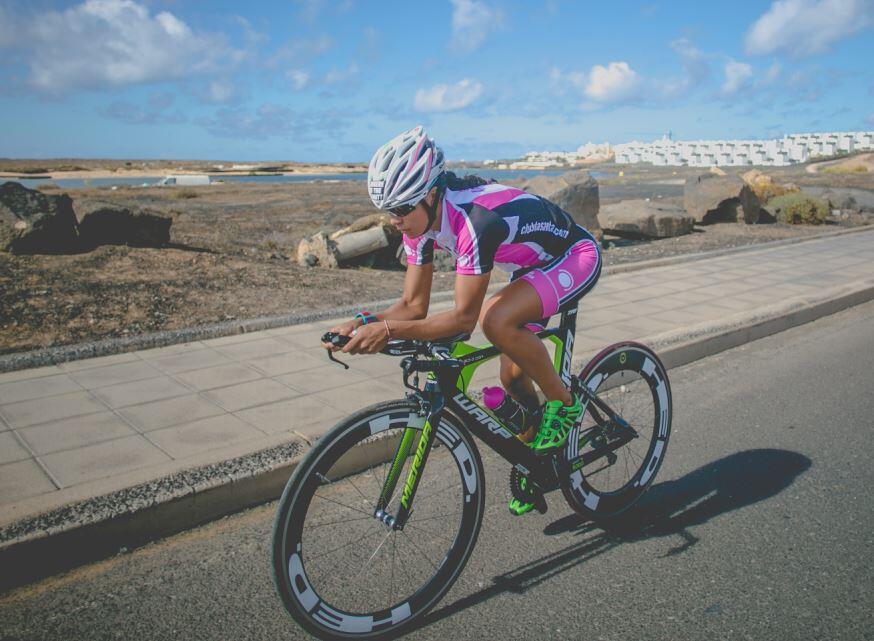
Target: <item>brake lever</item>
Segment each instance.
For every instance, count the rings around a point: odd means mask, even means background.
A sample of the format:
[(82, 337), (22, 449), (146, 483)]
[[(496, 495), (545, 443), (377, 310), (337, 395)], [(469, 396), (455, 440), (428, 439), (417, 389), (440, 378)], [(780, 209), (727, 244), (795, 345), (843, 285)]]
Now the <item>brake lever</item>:
[(329, 349), (326, 349), (328, 356), (329, 360), (341, 365), (347, 370), (351, 367), (349, 365), (338, 359), (333, 355), (333, 351)]
[[(321, 338), (322, 342), (328, 342), (335, 346), (341, 347), (349, 341), (348, 337), (338, 334), (327, 332)], [(329, 360), (343, 366), (346, 370), (351, 369), (349, 365), (338, 359), (333, 354), (333, 350), (326, 348), (327, 353)]]

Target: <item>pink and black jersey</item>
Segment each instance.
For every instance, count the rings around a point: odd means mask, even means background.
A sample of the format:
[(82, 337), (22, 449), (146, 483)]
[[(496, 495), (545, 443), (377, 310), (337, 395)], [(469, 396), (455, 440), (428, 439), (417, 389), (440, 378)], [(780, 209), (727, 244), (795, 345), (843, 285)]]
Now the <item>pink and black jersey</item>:
[(417, 238), (403, 237), (408, 264), (422, 265), (432, 262), (434, 247), (447, 251), (456, 259), (456, 273), (467, 275), (488, 273), (494, 266), (511, 273), (545, 265), (583, 239), (596, 242), (589, 232), (575, 223), (567, 213), (547, 200), (516, 188), (493, 183), (458, 191), (446, 190), (443, 199), (441, 228), (439, 232), (430, 231)]

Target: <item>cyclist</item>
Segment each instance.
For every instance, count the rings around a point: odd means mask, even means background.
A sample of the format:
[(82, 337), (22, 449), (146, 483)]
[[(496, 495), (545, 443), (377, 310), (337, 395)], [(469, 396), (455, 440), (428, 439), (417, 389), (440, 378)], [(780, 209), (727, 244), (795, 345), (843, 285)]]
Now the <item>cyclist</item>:
[[(391, 338), (432, 340), (473, 331), (478, 320), (487, 338), (501, 350), (500, 379), (507, 392), (525, 407), (536, 408), (539, 403), (532, 380), (537, 383), (546, 398), (539, 429), (529, 444), (537, 453), (547, 453), (563, 445), (582, 410), (580, 401), (562, 383), (541, 340), (533, 332), (543, 328), (551, 316), (572, 306), (595, 285), (601, 272), (600, 249), (593, 236), (556, 205), (536, 195), (471, 176), (461, 179), (445, 169), (443, 152), (427, 134), (421, 125), (398, 135), (375, 152), (368, 169), (368, 190), (375, 207), (388, 212), (391, 222), (402, 234), (408, 265), (401, 299), (379, 314), (364, 312), (330, 331), (353, 337), (342, 350), (352, 354), (380, 352)], [(456, 259), (455, 308), (428, 317), (435, 247), (449, 252)], [(486, 291), (493, 266), (511, 272), (510, 283), (485, 301)], [(510, 512), (519, 516), (533, 509), (533, 503), (511, 499)]]

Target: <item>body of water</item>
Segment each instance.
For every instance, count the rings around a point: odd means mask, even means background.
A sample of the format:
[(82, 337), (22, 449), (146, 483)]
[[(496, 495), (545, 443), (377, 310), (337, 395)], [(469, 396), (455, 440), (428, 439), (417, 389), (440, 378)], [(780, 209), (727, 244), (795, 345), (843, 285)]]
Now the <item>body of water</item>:
[[(63, 189), (72, 189), (89, 187), (94, 188), (118, 186), (153, 186), (165, 176), (155, 176), (151, 177), (84, 179), (34, 179), (2, 178), (0, 182), (9, 180), (19, 182), (26, 187), (31, 188), (45, 184), (54, 184)], [(366, 179), (366, 173), (339, 173), (337, 174), (314, 174), (243, 176), (211, 175), (212, 181), (260, 183), (292, 183), (326, 181), (362, 181)], [(461, 176), (469, 173), (476, 174), (488, 179), (493, 179), (499, 182), (531, 178), (537, 176), (554, 176), (566, 173), (566, 169), (541, 170), (456, 169), (455, 173)], [(589, 172), (595, 179), (616, 175), (611, 172)]]

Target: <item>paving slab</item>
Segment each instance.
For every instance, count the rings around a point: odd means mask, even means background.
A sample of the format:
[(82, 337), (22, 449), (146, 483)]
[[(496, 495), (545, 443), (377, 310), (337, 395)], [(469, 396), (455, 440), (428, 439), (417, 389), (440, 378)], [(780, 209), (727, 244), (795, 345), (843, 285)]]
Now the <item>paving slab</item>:
[(85, 369), (80, 369), (72, 372), (68, 375), (84, 389), (93, 389), (118, 384), (159, 377), (164, 373), (139, 358), (131, 362), (107, 365)]
[(67, 374), (57, 374), (43, 377), (0, 383), (0, 404), (4, 404), (58, 395), (82, 390), (81, 386)]
[(23, 445), (19, 438), (11, 431), (0, 432), (0, 465), (6, 464), (28, 459), (32, 457), (31, 451)]
[(99, 412), (106, 409), (105, 405), (100, 402), (88, 392), (83, 391), (29, 400), (10, 404), (0, 405), (0, 413), (8, 424), (13, 428), (19, 428), (60, 419)]
[(141, 403), (147, 401), (162, 399), (190, 394), (192, 390), (179, 382), (164, 376), (154, 378), (93, 389), (92, 394), (112, 408), (120, 408)]
[(234, 442), (255, 439), (264, 433), (231, 414), (223, 414), (175, 426), (152, 431), (148, 433), (148, 439), (171, 457), (177, 459), (208, 451)]
[(233, 362), (227, 364), (178, 373), (175, 378), (191, 388), (200, 391), (236, 384), (262, 378), (262, 374), (256, 370), (241, 363)]
[(347, 413), (312, 396), (303, 396), (296, 398), (272, 403), (236, 412), (235, 415), (266, 433), (271, 434), (294, 431), (309, 439), (322, 434), (332, 425)]
[(22, 438), (36, 455), (43, 455), (65, 450), (80, 448), (89, 445), (136, 434), (135, 430), (125, 421), (113, 412), (107, 411), (42, 424), (17, 430), (18, 435)]
[(233, 363), (234, 359), (224, 355), (209, 347), (203, 347), (196, 349), (180, 352), (151, 355), (143, 360), (164, 373), (178, 373)]
[(69, 487), (89, 480), (100, 479), (168, 460), (168, 455), (141, 436), (135, 435), (102, 442), (84, 447), (45, 455), (39, 458), (50, 473), (61, 483), (62, 487)]
[(2, 505), (21, 501), (39, 495), (52, 492), (57, 489), (55, 485), (35, 460), (29, 459), (0, 465), (0, 510)]
[(226, 413), (225, 409), (197, 394), (190, 394), (183, 396), (150, 402), (126, 407), (117, 411), (133, 426), (141, 432), (148, 432), (153, 430), (180, 424), (199, 419)]
[(271, 379), (261, 379), (259, 380), (221, 388), (214, 389), (201, 393), (204, 398), (215, 403), (230, 412), (300, 396), (301, 392), (281, 382)]

